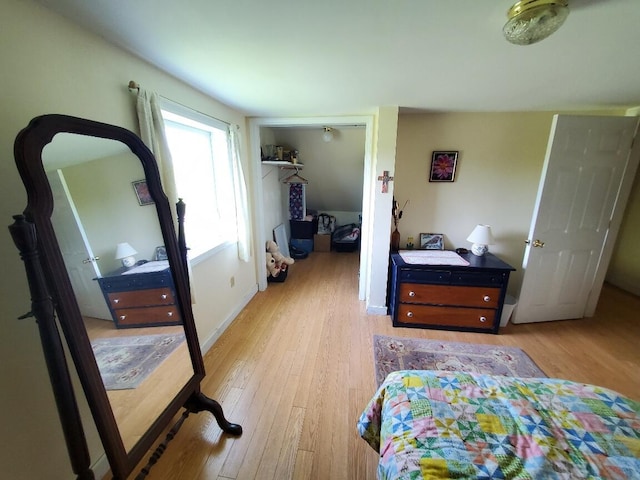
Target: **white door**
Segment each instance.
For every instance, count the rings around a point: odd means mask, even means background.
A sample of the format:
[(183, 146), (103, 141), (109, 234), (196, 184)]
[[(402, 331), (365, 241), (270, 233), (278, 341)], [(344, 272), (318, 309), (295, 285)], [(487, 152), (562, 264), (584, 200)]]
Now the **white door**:
[(100, 276), (100, 271), (88, 241), (73, 201), (69, 194), (63, 175), (60, 169), (47, 173), (54, 199), (54, 208), (51, 219), (78, 305), (82, 315), (101, 319), (112, 320), (109, 310), (98, 283), (95, 278)]
[(626, 199), (619, 198), (625, 172), (629, 169), (630, 153), (638, 122), (637, 117), (556, 116), (554, 118), (523, 263), (524, 276), (516, 311), (512, 323), (521, 323), (580, 318), (585, 316), (592, 296), (599, 296), (602, 282), (596, 282), (596, 278), (604, 278), (599, 273), (608, 266), (610, 251), (603, 256), (604, 242), (612, 242), (610, 227), (614, 212), (623, 210)]

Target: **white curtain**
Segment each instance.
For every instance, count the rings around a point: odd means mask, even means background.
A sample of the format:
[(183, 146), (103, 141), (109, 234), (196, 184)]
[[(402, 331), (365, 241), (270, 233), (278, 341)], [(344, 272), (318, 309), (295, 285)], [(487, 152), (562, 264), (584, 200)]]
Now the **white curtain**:
[[(177, 232), (177, 221), (176, 204), (178, 200), (172, 157), (168, 146), (160, 104), (160, 98), (157, 93), (138, 87), (137, 104), (137, 112), (141, 138), (154, 155), (159, 169), (163, 189), (168, 199), (171, 210), (171, 216)], [(187, 261), (187, 266), (192, 304), (196, 304), (193, 277), (190, 262)]]
[(163, 189), (168, 198), (172, 211), (172, 218), (177, 228), (177, 217), (175, 207), (178, 200), (172, 159), (165, 134), (163, 117), (162, 116), (159, 96), (154, 92), (148, 91), (140, 87), (138, 90), (137, 103), (137, 111), (140, 129), (141, 138), (154, 155), (159, 168)]
[(233, 177), (233, 181), (235, 197), (238, 240), (238, 258), (247, 263), (250, 259), (250, 228), (248, 204), (246, 181), (242, 168), (240, 150), (240, 134), (238, 125), (230, 125), (229, 129), (232, 159)]

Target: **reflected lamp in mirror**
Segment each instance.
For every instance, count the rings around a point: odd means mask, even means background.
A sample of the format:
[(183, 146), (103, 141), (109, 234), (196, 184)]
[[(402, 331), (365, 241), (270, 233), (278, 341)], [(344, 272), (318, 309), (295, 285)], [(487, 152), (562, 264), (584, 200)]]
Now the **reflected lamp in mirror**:
[(333, 140), (334, 136), (333, 129), (330, 127), (324, 127), (323, 130), (322, 138), (324, 142), (330, 142)]
[(472, 246), (471, 250), (474, 255), (479, 256), (483, 256), (488, 250), (488, 246), (494, 244), (494, 239), (489, 225), (478, 224), (467, 238), (467, 241), (472, 242)]
[(134, 266), (136, 262), (135, 256), (138, 252), (129, 244), (125, 242), (118, 244), (116, 250), (115, 259), (120, 259), (123, 266), (129, 268)]

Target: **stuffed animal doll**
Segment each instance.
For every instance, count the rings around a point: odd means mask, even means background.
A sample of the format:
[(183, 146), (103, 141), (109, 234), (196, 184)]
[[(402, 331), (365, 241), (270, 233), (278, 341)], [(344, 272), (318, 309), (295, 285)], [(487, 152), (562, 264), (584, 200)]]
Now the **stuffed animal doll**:
[(277, 277), (280, 272), (280, 268), (277, 266), (276, 261), (273, 257), (271, 253), (267, 252), (266, 255), (266, 264), (267, 270), (271, 276), (276, 277)]
[(296, 263), (294, 259), (290, 257), (285, 257), (280, 251), (278, 246), (276, 242), (272, 241), (267, 241), (266, 246), (267, 251), (272, 255), (276, 262), (276, 265), (282, 264), (289, 265)]

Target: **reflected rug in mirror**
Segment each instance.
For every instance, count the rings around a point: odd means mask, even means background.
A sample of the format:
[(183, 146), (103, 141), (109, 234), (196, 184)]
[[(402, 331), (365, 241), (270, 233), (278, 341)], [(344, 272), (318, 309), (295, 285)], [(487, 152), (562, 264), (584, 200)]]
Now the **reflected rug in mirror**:
[(381, 384), (390, 372), (400, 370), (425, 370), (458, 371), (486, 374), (521, 377), (546, 377), (525, 352), (518, 348), (498, 345), (477, 344), (394, 337), (374, 335), (373, 342), (375, 372), (377, 385)]
[(92, 347), (106, 390), (113, 390), (134, 389), (142, 383), (185, 339), (184, 334), (163, 334), (135, 336), (98, 338), (92, 341)]

